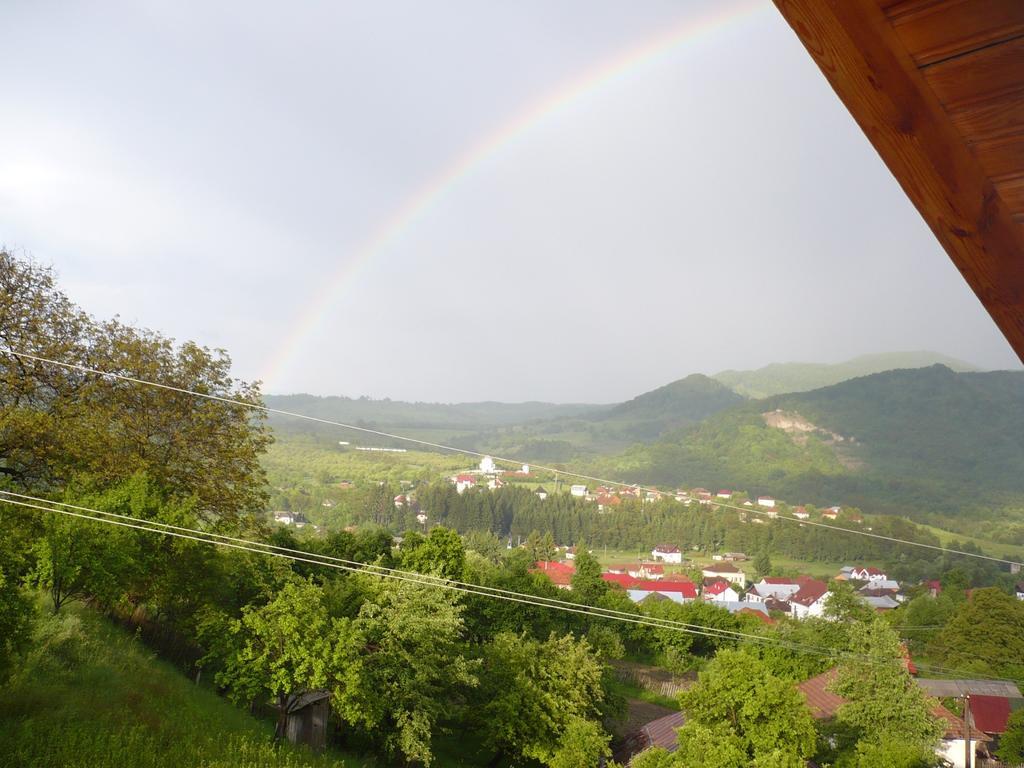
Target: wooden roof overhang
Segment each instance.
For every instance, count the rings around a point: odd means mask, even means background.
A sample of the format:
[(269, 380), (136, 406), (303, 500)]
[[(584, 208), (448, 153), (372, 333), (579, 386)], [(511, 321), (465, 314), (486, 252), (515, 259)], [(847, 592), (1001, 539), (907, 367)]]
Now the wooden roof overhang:
[(773, 0), (832, 86), (1020, 358), (1024, 361), (1024, 0)]

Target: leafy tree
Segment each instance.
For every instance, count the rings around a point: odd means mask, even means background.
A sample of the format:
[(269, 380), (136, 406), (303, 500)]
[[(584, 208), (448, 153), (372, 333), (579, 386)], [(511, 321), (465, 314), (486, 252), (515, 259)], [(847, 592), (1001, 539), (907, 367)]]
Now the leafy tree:
[(898, 741), (917, 748), (919, 752), (931, 751), (943, 733), (943, 724), (931, 713), (935, 704), (912, 680), (904, 665), (898, 636), (882, 619), (876, 617), (872, 621), (852, 625), (850, 629), (850, 653), (839, 666), (832, 689), (847, 701), (837, 710), (836, 721), (849, 729), (861, 743), (879, 745), (891, 741)]
[(401, 562), (404, 567), (424, 573), (455, 580), (462, 580), (465, 568), (465, 550), (462, 540), (454, 530), (439, 526), (432, 529), (426, 538), (404, 540), (401, 555)]
[(589, 552), (585, 544), (581, 543), (576, 547), (575, 572), (572, 576), (571, 583), (574, 598), (587, 605), (594, 605), (607, 590), (607, 585), (601, 577), (602, 570), (599, 562), (596, 557)]
[(1008, 676), (1020, 681), (1024, 679), (1024, 603), (998, 589), (989, 588), (974, 590), (970, 599), (960, 604), (946, 626), (933, 640), (930, 647), (935, 657), (945, 665), (975, 673)]
[(461, 644), (463, 629), (462, 608), (451, 594), (443, 590), (406, 582), (381, 581), (365, 583), (367, 598), (336, 646), (333, 662), (339, 676), (334, 688), (334, 701), (340, 716), (350, 724), (361, 727), (378, 737), (388, 753), (427, 764), (432, 761), (431, 739), (440, 718), (451, 714), (461, 694), (476, 685), (475, 664), (465, 658)]
[(343, 643), (349, 634), (349, 626), (345, 620), (331, 620), (324, 605), (321, 589), (307, 580), (288, 583), (267, 605), (246, 607), (240, 619), (207, 624), (209, 632), (215, 638), (214, 653), (222, 655), (220, 659), (207, 657), (207, 661), (220, 661), (224, 667), (215, 676), (217, 684), (225, 688), (233, 701), (250, 703), (269, 696), (275, 699), (280, 713), (274, 738), (283, 737), (288, 703), (297, 695), (308, 690), (326, 688), (333, 678), (333, 636)]
[(28, 642), (33, 616), (33, 607), (29, 599), (19, 587), (16, 578), (17, 569), (14, 556), (0, 541), (0, 684), (4, 681), (10, 669), (14, 657)]
[(852, 620), (865, 621), (872, 619), (873, 613), (871, 609), (854, 589), (853, 585), (846, 581), (830, 581), (829, 586), (829, 594), (825, 602), (824, 614), (827, 619), (846, 621)]
[(585, 639), (577, 640), (570, 635), (559, 637), (552, 635), (545, 641), (537, 641), (523, 635), (499, 634), (485, 649), (480, 692), (479, 726), (487, 736), (487, 741), (502, 753), (516, 759), (532, 759), (551, 766), (584, 765), (572, 760), (572, 749), (581, 749), (583, 756), (607, 755), (607, 738), (598, 727), (582, 724), (599, 719), (605, 695), (602, 683), (604, 667)]
[(1000, 738), (997, 754), (1000, 760), (1010, 764), (1016, 764), (1024, 762), (1024, 709), (1019, 709), (1011, 713), (1007, 726), (1007, 730)]
[(741, 651), (722, 649), (708, 666), (696, 685), (680, 695), (680, 703), (688, 719), (679, 732), (679, 748), (672, 765), (706, 768), (739, 768), (748, 766), (801, 767), (814, 752), (816, 737), (812, 716), (801, 696), (791, 683), (772, 675), (761, 661)]
[(772, 566), (769, 552), (765, 550), (757, 555), (754, 560), (754, 567), (757, 574), (762, 577), (771, 576)]

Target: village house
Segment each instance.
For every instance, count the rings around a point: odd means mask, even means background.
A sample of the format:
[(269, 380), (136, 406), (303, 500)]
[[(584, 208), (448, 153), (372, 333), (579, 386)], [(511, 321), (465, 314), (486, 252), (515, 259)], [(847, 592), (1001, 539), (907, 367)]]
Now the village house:
[(394, 497), (394, 505), (397, 509), (405, 506), (407, 502), (407, 497), (403, 494), (399, 494)]
[(698, 598), (696, 585), (692, 581), (674, 580), (663, 580), (656, 581), (635, 580), (625, 588), (631, 600), (638, 603), (655, 593), (679, 603), (692, 602)]
[(662, 544), (655, 547), (651, 552), (652, 559), (661, 561), (671, 564), (682, 564), (682, 554), (680, 548), (676, 546)]
[(576, 556), (576, 550), (575, 546), (567, 546), (565, 552), (565, 558), (568, 560), (574, 560)]
[(702, 577), (706, 579), (722, 579), (733, 583), (742, 589), (746, 584), (746, 577), (745, 573), (730, 563), (722, 563), (705, 566), (702, 570)]
[(825, 582), (815, 579), (806, 579), (800, 583), (800, 588), (789, 601), (792, 607), (792, 614), (794, 618), (801, 619), (809, 617), (820, 617), (824, 615), (825, 604), (828, 597), (828, 586)]
[(731, 602), (740, 603), (740, 595), (734, 587), (732, 582), (722, 579), (705, 579), (702, 591), (702, 596), (704, 600), (718, 603)]
[(733, 496), (733, 490), (719, 490), (716, 495), (717, 498), (721, 499), (730, 500)]
[(853, 580), (868, 582), (880, 582), (888, 580), (886, 573), (875, 567), (862, 567), (854, 567), (850, 572), (849, 578)]
[(805, 520), (809, 519), (810, 515), (806, 508), (802, 506), (797, 506), (792, 512), (792, 516), (796, 518), (801, 520)]
[(620, 746), (615, 752), (614, 758), (618, 764), (628, 766), (631, 762), (632, 758), (651, 748), (660, 748), (668, 752), (675, 752), (678, 747), (677, 729), (684, 725), (684, 715), (680, 712), (673, 712), (647, 723), (624, 737)]
[(800, 590), (800, 584), (799, 580), (779, 577), (765, 577), (751, 587), (746, 595), (745, 600), (750, 603), (763, 603), (767, 600), (771, 599), (787, 601)]
[(475, 475), (463, 473), (455, 476), (452, 480), (458, 493), (461, 494), (466, 490), (470, 488), (475, 487), (477, 479)]
[(639, 564), (633, 564), (625, 566), (626, 573), (631, 576), (638, 579), (660, 580), (664, 578), (665, 573), (663, 565), (652, 563), (641, 563)]
[(571, 590), (571, 581), (576, 569), (571, 565), (555, 561), (538, 561), (530, 571), (532, 573), (541, 573), (548, 577), (557, 588), (567, 590)]
[(570, 487), (570, 493), (573, 497), (582, 498), (587, 497), (588, 490), (586, 485), (575, 484)]
[(1017, 582), (1015, 589), (1016, 597), (1020, 600), (1024, 600), (1024, 582)]
[(757, 499), (757, 505), (766, 508), (774, 508), (776, 505), (776, 501), (773, 497), (765, 496), (759, 496)]
[(542, 501), (546, 499), (548, 495), (547, 490), (543, 487), (538, 487), (535, 492), (538, 498)]
[(282, 525), (290, 525), (298, 528), (302, 528), (308, 524), (308, 520), (303, 513), (287, 511), (277, 511), (272, 513), (275, 522)]
[(834, 521), (838, 518), (839, 512), (835, 510), (838, 508), (829, 508), (821, 512), (821, 518)]

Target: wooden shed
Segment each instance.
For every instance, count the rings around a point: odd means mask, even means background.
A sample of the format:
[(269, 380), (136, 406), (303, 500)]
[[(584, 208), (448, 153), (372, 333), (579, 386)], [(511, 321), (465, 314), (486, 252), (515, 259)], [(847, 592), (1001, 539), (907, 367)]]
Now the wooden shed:
[(283, 735), (292, 744), (304, 744), (316, 751), (322, 750), (326, 744), (326, 735), (330, 709), (331, 691), (323, 690), (315, 690), (289, 696), (284, 707), (284, 716)]

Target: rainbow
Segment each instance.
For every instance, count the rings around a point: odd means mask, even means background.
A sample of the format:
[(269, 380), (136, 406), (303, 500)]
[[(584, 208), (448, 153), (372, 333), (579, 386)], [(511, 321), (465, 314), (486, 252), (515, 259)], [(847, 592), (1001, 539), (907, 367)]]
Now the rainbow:
[(764, 0), (738, 0), (734, 2), (715, 0), (716, 9), (712, 12), (683, 22), (666, 30), (554, 89), (461, 153), (452, 162), (409, 197), (375, 230), (350, 259), (343, 261), (310, 301), (265, 367), (261, 381), (274, 383), (291, 365), (306, 339), (322, 322), (331, 305), (362, 268), (391, 247), (442, 198), (488, 159), (513, 143), (546, 119), (569, 108), (594, 92), (620, 81), (641, 68), (669, 55), (678, 47), (702, 40), (751, 18), (771, 6)]

